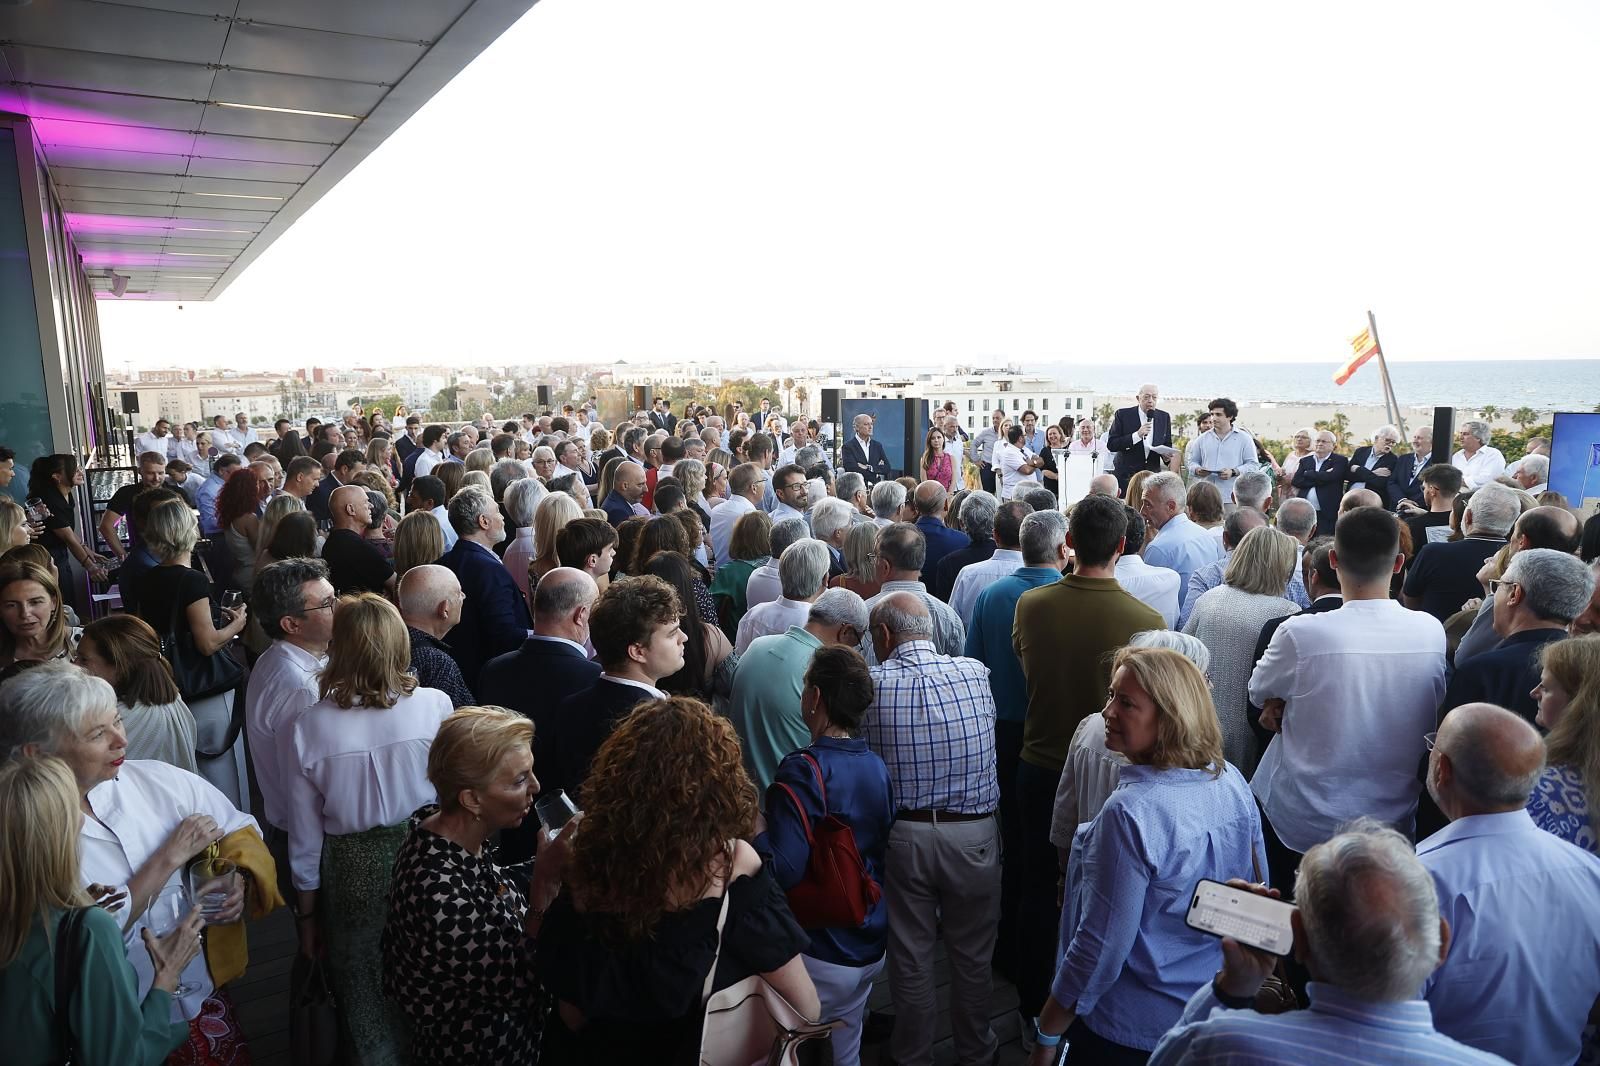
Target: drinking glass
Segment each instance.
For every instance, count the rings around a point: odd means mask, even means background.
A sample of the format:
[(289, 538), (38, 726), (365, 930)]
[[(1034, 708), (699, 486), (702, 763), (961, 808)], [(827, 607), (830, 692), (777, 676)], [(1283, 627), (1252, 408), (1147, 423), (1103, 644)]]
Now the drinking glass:
[[(151, 902), (145, 917), (145, 923), (157, 937), (166, 937), (179, 928), (190, 911), (184, 887), (177, 885), (170, 885), (162, 890)], [(180, 998), (198, 990), (198, 986), (185, 983), (181, 975), (172, 995)]]
[(189, 897), (205, 919), (207, 924), (211, 924), (224, 905), (226, 898), (236, 887), (240, 875), (236, 864), (228, 860), (201, 858), (189, 864), (186, 875)]

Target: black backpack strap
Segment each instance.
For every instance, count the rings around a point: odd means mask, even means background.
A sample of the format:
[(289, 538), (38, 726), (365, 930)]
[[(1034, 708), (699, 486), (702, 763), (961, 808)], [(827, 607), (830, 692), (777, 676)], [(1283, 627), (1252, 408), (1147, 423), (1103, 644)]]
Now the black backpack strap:
[(83, 955), (81, 931), (88, 908), (73, 908), (64, 912), (58, 923), (54, 955), (55, 967), (55, 987), (54, 1008), (57, 1049), (61, 1063), (73, 1063), (76, 1058), (76, 1045), (69, 1018), (71, 1005), (80, 982)]

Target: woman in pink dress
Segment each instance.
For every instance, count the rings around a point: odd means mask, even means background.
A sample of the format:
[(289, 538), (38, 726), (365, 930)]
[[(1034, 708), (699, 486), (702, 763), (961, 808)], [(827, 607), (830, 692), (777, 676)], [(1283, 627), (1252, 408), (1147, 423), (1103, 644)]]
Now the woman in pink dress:
[(947, 491), (951, 490), (954, 479), (954, 466), (952, 458), (945, 450), (945, 436), (939, 428), (929, 428), (925, 438), (925, 447), (919, 463), (923, 481), (935, 481), (942, 485)]

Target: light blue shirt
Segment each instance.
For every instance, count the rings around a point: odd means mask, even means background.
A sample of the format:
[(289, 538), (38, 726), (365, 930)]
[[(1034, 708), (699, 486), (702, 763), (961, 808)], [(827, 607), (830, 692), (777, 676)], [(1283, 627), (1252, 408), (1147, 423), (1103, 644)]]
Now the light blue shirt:
[(1258, 810), (1242, 775), (1229, 764), (1219, 778), (1207, 770), (1167, 769), (1134, 764), (1122, 768), (1119, 783), (1095, 820), (1079, 828), (1073, 841), (1052, 996), (1101, 1037), (1131, 1047), (1150, 1051), (1179, 1019), (1195, 989), (1210, 982), (1222, 961), (1220, 940), (1187, 927), (1185, 920), (1195, 884), (1202, 879), (1252, 878), (1257, 867), (1265, 869), (1265, 848)]
[(207, 536), (217, 535), (221, 529), (216, 516), (216, 500), (224, 484), (224, 479), (214, 473), (207, 477), (196, 493), (196, 508), (199, 513), (200, 531)]
[[(1200, 596), (1210, 590), (1223, 584), (1225, 571), (1231, 556), (1231, 551), (1221, 559), (1197, 570), (1189, 576), (1183, 597), (1183, 605), (1175, 628), (1182, 629)], [(1282, 598), (1291, 600), (1303, 610), (1310, 608), (1311, 602), (1304, 585), (1301, 563), (1303, 547), (1297, 546), (1296, 563)]]
[(1350, 1066), (1354, 1063), (1384, 1066), (1499, 1064), (1506, 1060), (1466, 1046), (1435, 1031), (1429, 1006), (1420, 1000), (1380, 1003), (1360, 1000), (1331, 985), (1313, 981), (1307, 985), (1308, 1009), (1273, 1015), (1224, 1008), (1216, 998), (1209, 980), (1191, 997), (1179, 1024), (1161, 1040), (1148, 1066), (1168, 1066), (1179, 1063), (1228, 1063), (1237, 1066), (1272, 1066), (1289, 1061), (1304, 1066)]
[(1031, 452), (1038, 453), (1043, 451), (1046, 446), (1046, 432), (1044, 426), (1037, 426), (1031, 437), (1025, 436), (1023, 440), (1023, 446)]
[(1525, 810), (1460, 818), (1418, 844), (1417, 856), (1435, 879), (1442, 913), (1452, 931), (1448, 955), (1423, 988), (1440, 1033), (1521, 1063), (1570, 1064), (1579, 1057), (1585, 1020), (1600, 991), (1600, 858), (1538, 828)]
[(1167, 567), (1180, 575), (1179, 597), (1180, 607), (1185, 601), (1186, 591), (1190, 575), (1202, 567), (1225, 557), (1225, 552), (1221, 543), (1210, 531), (1193, 522), (1184, 514), (1180, 513), (1168, 521), (1142, 554), (1147, 565)]
[(1224, 504), (1234, 502), (1234, 478), (1222, 479), (1215, 472), (1226, 469), (1233, 470), (1239, 474), (1256, 471), (1260, 466), (1254, 441), (1250, 434), (1238, 428), (1232, 428), (1226, 436), (1219, 438), (1214, 432), (1208, 431), (1197, 437), (1187, 454), (1186, 461), (1191, 475), (1201, 468), (1212, 472), (1204, 478), (1219, 488)]
[(1028, 702), (1026, 682), (1012, 639), (1017, 603), (1025, 592), (1060, 580), (1060, 572), (1052, 568), (1022, 566), (991, 584), (978, 595), (966, 636), (965, 655), (983, 662), (990, 669), (989, 684), (994, 697), (998, 720), (1021, 724), (1025, 721)]

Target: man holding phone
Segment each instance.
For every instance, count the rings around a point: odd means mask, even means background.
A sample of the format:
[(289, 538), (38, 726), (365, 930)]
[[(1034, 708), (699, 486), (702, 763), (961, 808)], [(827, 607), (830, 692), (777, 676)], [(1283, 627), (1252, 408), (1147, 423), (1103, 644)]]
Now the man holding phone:
[[(1441, 917), (1433, 881), (1403, 835), (1370, 819), (1362, 819), (1345, 831), (1308, 850), (1301, 864), (1296, 887), (1297, 909), (1291, 916), (1295, 955), (1319, 978), (1308, 987), (1309, 1009), (1272, 1014), (1256, 1011), (1257, 994), (1278, 963), (1275, 956), (1224, 937), (1222, 969), (1190, 998), (1182, 1017), (1151, 1054), (1150, 1065), (1228, 1059), (1283, 1060), (1289, 1047), (1301, 1066), (1340, 1066), (1352, 1062), (1395, 1066), (1423, 1061), (1465, 1064), (1504, 1062), (1500, 1058), (1462, 1044), (1435, 1031), (1428, 1005), (1417, 997), (1418, 989), (1448, 953), (1451, 929)], [(1233, 880), (1229, 886), (1276, 898), (1278, 890)]]

